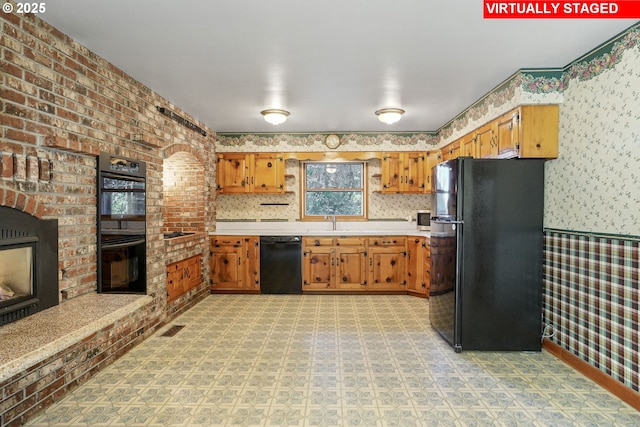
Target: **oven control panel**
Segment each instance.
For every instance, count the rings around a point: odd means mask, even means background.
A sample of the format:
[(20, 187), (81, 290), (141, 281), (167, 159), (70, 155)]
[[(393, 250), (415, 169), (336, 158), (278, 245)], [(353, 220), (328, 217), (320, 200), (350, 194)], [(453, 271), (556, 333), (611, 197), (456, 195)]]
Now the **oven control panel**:
[(144, 162), (119, 156), (112, 155), (107, 153), (101, 153), (99, 158), (100, 170), (104, 172), (110, 172), (112, 173), (140, 177), (144, 178), (146, 174), (146, 166)]
[(116, 172), (124, 172), (137, 174), (140, 170), (140, 164), (137, 162), (126, 160), (126, 159), (111, 157), (109, 167), (110, 170)]

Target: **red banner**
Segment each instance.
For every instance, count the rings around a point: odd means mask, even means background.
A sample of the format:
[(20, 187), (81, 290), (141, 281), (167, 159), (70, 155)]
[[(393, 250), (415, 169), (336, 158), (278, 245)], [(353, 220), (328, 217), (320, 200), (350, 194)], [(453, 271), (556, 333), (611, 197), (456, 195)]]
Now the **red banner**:
[(498, 1), (484, 0), (484, 19), (568, 19), (572, 18), (587, 19), (633, 19), (640, 18), (640, 0), (625, 0), (609, 2), (595, 1), (522, 1)]

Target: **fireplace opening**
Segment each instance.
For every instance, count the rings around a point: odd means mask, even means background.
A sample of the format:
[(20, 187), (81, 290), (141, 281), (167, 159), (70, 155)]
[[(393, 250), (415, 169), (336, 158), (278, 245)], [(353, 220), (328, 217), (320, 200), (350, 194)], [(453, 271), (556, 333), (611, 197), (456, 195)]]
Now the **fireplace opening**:
[[(26, 300), (34, 296), (34, 287), (33, 287), (35, 271), (34, 257), (36, 237), (31, 237), (23, 239), (16, 239), (5, 240), (0, 248), (0, 307), (7, 306), (11, 304)], [(15, 243), (8, 243), (13, 240)]]
[(0, 325), (12, 322), (58, 304), (58, 221), (54, 219), (42, 220), (16, 209), (0, 206)]

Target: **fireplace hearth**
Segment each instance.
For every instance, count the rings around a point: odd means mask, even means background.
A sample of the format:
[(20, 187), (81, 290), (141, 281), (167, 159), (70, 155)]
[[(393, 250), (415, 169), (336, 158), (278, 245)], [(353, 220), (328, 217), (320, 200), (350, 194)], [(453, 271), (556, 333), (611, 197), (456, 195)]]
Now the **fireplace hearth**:
[(16, 209), (0, 206), (0, 325), (12, 322), (58, 304), (58, 223), (56, 219), (42, 220)]

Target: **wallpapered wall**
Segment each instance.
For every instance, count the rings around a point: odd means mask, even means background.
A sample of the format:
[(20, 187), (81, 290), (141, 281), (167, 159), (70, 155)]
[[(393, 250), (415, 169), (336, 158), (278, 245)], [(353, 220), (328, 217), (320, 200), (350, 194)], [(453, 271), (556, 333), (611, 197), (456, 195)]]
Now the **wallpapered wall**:
[(550, 228), (640, 236), (640, 45), (636, 44), (639, 32), (635, 31), (635, 36), (627, 41), (628, 46), (615, 66), (584, 80), (573, 78), (564, 92), (564, 101), (560, 109), (559, 159), (547, 163), (545, 218), (545, 226)]

